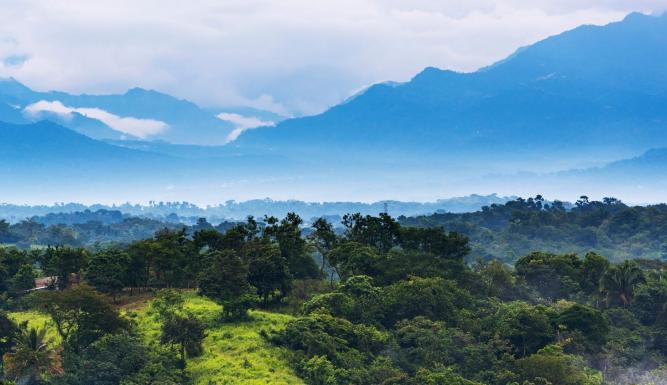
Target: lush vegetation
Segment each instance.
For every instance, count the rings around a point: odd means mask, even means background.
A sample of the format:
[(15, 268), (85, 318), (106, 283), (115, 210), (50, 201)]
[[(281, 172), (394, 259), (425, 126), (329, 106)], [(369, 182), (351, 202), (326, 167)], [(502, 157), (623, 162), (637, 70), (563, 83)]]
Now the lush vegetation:
[[(293, 213), (282, 219), (267, 217), (261, 223), (251, 218), (222, 232), (207, 226), (196, 230), (164, 228), (145, 240), (84, 249), (60, 246), (29, 250), (0, 247), (0, 291), (5, 312), (0, 314), (0, 353), (3, 357), (2, 377), (6, 383), (35, 384), (210, 384), (259, 383), (327, 385), (358, 384), (564, 385), (647, 384), (663, 381), (667, 373), (667, 263), (654, 259), (613, 263), (597, 253), (526, 252), (512, 267), (496, 259), (471, 259), (471, 244), (466, 236), (437, 227), (407, 227), (384, 213), (378, 216), (344, 215), (341, 232), (324, 219), (314, 221), (305, 233), (303, 220)], [(560, 209), (532, 198), (521, 205), (543, 205), (539, 210), (527, 210), (531, 218)], [(36, 277), (47, 277), (39, 290), (34, 290)], [(620, 203), (603, 202), (607, 206), (625, 210)], [(489, 212), (508, 209), (504, 206), (483, 210)]]
[[(94, 212), (87, 211), (68, 214), (52, 214), (39, 217), (35, 216), (13, 223), (0, 219), (0, 244), (13, 245), (19, 248), (25, 249), (55, 245), (78, 247), (84, 246), (93, 247), (115, 243), (126, 243), (151, 237), (156, 232), (165, 228), (172, 229), (180, 229), (184, 227), (179, 217), (175, 215), (157, 219), (138, 216), (127, 216), (118, 211), (98, 210)], [(193, 218), (193, 224), (187, 227), (190, 233), (204, 228), (224, 231), (235, 224), (223, 221), (214, 227), (203, 218)]]
[(466, 235), (472, 241), (470, 258), (499, 259), (512, 264), (521, 256), (536, 250), (558, 253), (570, 252), (584, 254), (589, 251), (596, 251), (616, 261), (632, 258), (667, 259), (667, 205), (629, 206), (614, 198), (606, 198), (602, 201), (592, 201), (583, 195), (573, 206), (558, 201), (547, 202), (540, 196), (527, 199), (518, 199), (502, 204), (492, 204), (477, 212), (461, 214), (441, 213), (425, 216), (398, 218), (402, 225), (424, 227), (440, 227)]

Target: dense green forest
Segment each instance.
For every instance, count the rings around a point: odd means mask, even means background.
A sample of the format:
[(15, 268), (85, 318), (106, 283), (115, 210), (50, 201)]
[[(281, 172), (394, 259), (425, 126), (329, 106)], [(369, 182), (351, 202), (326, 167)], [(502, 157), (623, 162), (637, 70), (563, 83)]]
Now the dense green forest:
[(222, 222), (214, 226), (209, 223), (203, 218), (198, 218), (192, 226), (183, 225), (176, 216), (170, 220), (160, 220), (136, 216), (127, 216), (118, 211), (99, 210), (94, 212), (87, 211), (63, 214), (51, 214), (40, 217), (35, 216), (12, 224), (5, 220), (0, 220), (0, 244), (9, 244), (24, 249), (39, 246), (57, 245), (64, 246), (91, 246), (118, 243), (126, 243), (151, 237), (157, 231), (165, 228), (174, 229), (180, 229), (186, 227), (189, 233), (205, 228), (223, 231), (233, 226), (233, 222)]
[(399, 217), (402, 225), (422, 227), (440, 227), (466, 235), (471, 241), (471, 258), (498, 259), (513, 263), (521, 256), (537, 250), (559, 253), (571, 252), (583, 254), (592, 250), (597, 251), (615, 262), (629, 258), (667, 259), (667, 205), (629, 206), (614, 198), (606, 198), (601, 201), (593, 201), (583, 195), (572, 207), (559, 201), (547, 202), (539, 195), (534, 198), (512, 200), (504, 204), (494, 204), (483, 207), (481, 211), (461, 214), (439, 213), (427, 216), (409, 217)]
[[(471, 258), (471, 251), (479, 247), (460, 232), (449, 232), (438, 226), (423, 226), (427, 220), (438, 221), (440, 216), (415, 219), (422, 227), (406, 225), (383, 213), (378, 216), (345, 215), (340, 231), (324, 219), (314, 221), (305, 229), (301, 217), (290, 213), (283, 219), (268, 217), (259, 222), (252, 218), (221, 231), (214, 228), (163, 228), (144, 240), (85, 248), (54, 246), (22, 250), (14, 247), (0, 248), (0, 351), (4, 384), (21, 384), (274, 384), (525, 385), (663, 384), (667, 374), (667, 262), (643, 259), (613, 263), (596, 252), (577, 254), (531, 251), (516, 259), (513, 267), (496, 259)], [(603, 202), (604, 207), (584, 209), (585, 201), (578, 204), (575, 215), (535, 199), (486, 208), (479, 216), (497, 217), (498, 230), (507, 225), (505, 211), (526, 215), (526, 221), (572, 215), (576, 220), (604, 212), (605, 222), (629, 209), (617, 202)], [(644, 218), (653, 208), (637, 209)]]

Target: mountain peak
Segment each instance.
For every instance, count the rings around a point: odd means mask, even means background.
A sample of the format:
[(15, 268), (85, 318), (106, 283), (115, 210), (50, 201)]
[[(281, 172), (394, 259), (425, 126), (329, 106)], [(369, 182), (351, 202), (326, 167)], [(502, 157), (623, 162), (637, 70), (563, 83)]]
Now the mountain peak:
[(24, 93), (27, 92), (32, 92), (30, 89), (13, 77), (0, 77), (0, 95), (12, 95), (18, 92)]
[(627, 22), (644, 21), (652, 19), (663, 18), (664, 14), (660, 15), (646, 14), (647, 13), (637, 12), (632, 12), (628, 14), (627, 14), (622, 21), (623, 22)]
[(151, 89), (147, 89), (139, 87), (134, 87), (129, 89), (125, 92), (126, 97), (127, 96), (134, 96), (153, 95), (157, 95), (164, 96), (166, 95), (162, 93)]
[(419, 80), (429, 80), (435, 78), (441, 78), (444, 76), (454, 76), (462, 74), (455, 71), (437, 68), (438, 67), (429, 66), (423, 69), (423, 70), (413, 77), (412, 81)]

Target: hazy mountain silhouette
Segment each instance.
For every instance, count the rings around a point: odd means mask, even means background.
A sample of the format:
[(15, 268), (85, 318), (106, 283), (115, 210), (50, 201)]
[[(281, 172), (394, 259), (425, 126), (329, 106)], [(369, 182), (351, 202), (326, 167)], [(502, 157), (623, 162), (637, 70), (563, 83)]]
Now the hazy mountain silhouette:
[(586, 151), (609, 160), (621, 149), (627, 153), (638, 153), (650, 147), (667, 145), (667, 42), (667, 16), (656, 17), (632, 13), (622, 21), (603, 26), (583, 26), (520, 49), (505, 60), (472, 73), (463, 73), (427, 68), (405, 84), (377, 84), (350, 100), (318, 116), (288, 120), (276, 126), (246, 131), (233, 145), (239, 148), (263, 148), (270, 151), (309, 152), (324, 156), (330, 152), (363, 153), (375, 158), (380, 154), (410, 158), (411, 154), (428, 159), (460, 159), (474, 162), (479, 154), (495, 162), (502, 162), (515, 154), (534, 159), (556, 160), (564, 155), (584, 158)]

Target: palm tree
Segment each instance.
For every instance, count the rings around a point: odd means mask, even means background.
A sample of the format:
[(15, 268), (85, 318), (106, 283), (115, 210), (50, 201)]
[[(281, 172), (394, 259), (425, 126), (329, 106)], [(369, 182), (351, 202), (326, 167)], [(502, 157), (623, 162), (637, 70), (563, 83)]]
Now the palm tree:
[(63, 372), (59, 350), (53, 347), (53, 339), (46, 339), (46, 328), (40, 329), (22, 327), (16, 338), (12, 350), (3, 357), (5, 369), (5, 376), (9, 379), (15, 381), (17, 385), (32, 385), (39, 384), (43, 376), (47, 374), (56, 375), (61, 375)]
[(633, 290), (635, 285), (644, 281), (644, 275), (641, 269), (633, 262), (627, 260), (620, 264), (611, 266), (604, 274), (601, 281), (601, 288), (607, 295), (607, 299), (608, 303), (615, 299), (619, 299), (624, 306), (628, 306), (632, 302)]

